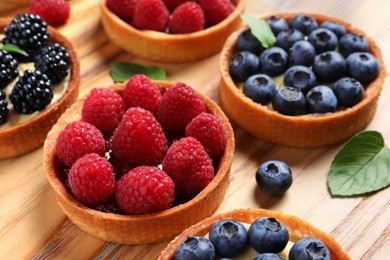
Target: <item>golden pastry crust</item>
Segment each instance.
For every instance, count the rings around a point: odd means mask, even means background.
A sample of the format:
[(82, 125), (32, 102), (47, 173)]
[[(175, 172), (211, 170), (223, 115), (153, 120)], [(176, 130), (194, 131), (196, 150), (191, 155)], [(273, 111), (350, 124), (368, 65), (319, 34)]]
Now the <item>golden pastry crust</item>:
[[(69, 106), (77, 100), (79, 92), (80, 78), (80, 66), (78, 57), (74, 47), (70, 41), (52, 27), (48, 26), (48, 31), (50, 35), (50, 42), (55, 42), (60, 44), (66, 48), (70, 55), (72, 64), (70, 70), (71, 74), (68, 87), (66, 91), (61, 98), (54, 103), (50, 105), (36, 116), (25, 122), (9, 128), (0, 130), (0, 159), (10, 158), (27, 153), (39, 147), (43, 144), (47, 134), (60, 116)], [(0, 34), (4, 33), (4, 28), (10, 23), (11, 19), (0, 19)]]
[[(363, 130), (371, 121), (376, 111), (377, 103), (386, 75), (386, 70), (381, 52), (375, 41), (362, 31), (339, 19), (317, 14), (305, 13), (314, 17), (319, 24), (327, 20), (330, 20), (345, 25), (347, 32), (354, 32), (363, 35), (368, 40), (370, 48), (370, 52), (377, 58), (380, 65), (380, 72), (377, 78), (366, 87), (364, 97), (362, 101), (356, 105), (350, 108), (324, 116), (315, 116), (311, 117), (299, 116), (286, 116), (254, 102), (243, 94), (236, 86), (229, 74), (229, 65), (231, 57), (235, 54), (236, 44), (237, 39), (240, 32), (233, 33), (228, 39), (222, 51), (220, 59), (220, 70), (222, 77), (221, 81), (220, 94), (221, 104), (226, 114), (243, 128), (255, 136), (270, 142), (300, 148), (310, 148), (327, 146), (345, 141), (351, 137), (356, 133)], [(299, 13), (282, 13), (280, 14), (274, 14), (284, 18), (289, 22), (293, 16)], [(261, 18), (266, 19), (272, 15), (268, 15)]]
[(224, 20), (216, 25), (201, 31), (193, 33), (176, 35), (148, 30), (140, 30), (136, 29), (119, 18), (106, 7), (106, 0), (101, 0), (100, 5), (102, 17), (102, 22), (106, 32), (111, 41), (126, 51), (138, 57), (161, 62), (186, 62), (193, 61), (208, 57), (221, 51), (225, 41), (231, 33), (238, 29), (242, 25), (240, 14), (244, 11), (245, 5), (245, 0), (237, 0), (237, 5), (234, 11)]
[[(218, 167), (215, 171), (215, 178), (196, 197), (187, 202), (158, 213), (134, 216), (105, 213), (91, 209), (78, 202), (64, 185), (60, 178), (60, 171), (55, 149), (57, 138), (59, 134), (67, 124), (74, 121), (81, 120), (81, 111), (85, 97), (77, 102), (61, 116), (48, 135), (44, 145), (44, 153), (43, 158), (45, 171), (50, 183), (53, 188), (58, 201), (64, 212), (72, 222), (88, 233), (103, 240), (116, 242), (123, 244), (137, 244), (156, 243), (170, 240), (180, 233), (184, 229), (206, 217), (210, 216), (219, 206), (224, 196), (228, 186), (230, 169), (233, 157), (234, 145), (234, 135), (230, 124), (227, 118), (219, 107), (211, 100), (205, 96), (198, 93), (198, 94), (205, 104), (208, 111), (218, 117), (224, 126), (227, 140), (226, 147)], [(120, 94), (122, 94), (124, 89), (124, 84), (117, 84), (110, 87)], [(156, 82), (160, 88), (166, 88), (172, 85), (172, 83), (160, 82)]]

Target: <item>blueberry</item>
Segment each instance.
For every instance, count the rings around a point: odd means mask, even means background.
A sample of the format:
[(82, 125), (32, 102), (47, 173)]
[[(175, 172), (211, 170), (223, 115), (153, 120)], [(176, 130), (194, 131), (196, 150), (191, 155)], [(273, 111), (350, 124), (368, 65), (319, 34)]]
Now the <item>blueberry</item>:
[(274, 218), (268, 218), (264, 217), (255, 220), (251, 225), (248, 231), (249, 242), (253, 249), (260, 253), (276, 253), (280, 252), (284, 249), (287, 244), (289, 240), (289, 235), (287, 230), (283, 224), (278, 221)]
[(281, 31), (277, 36), (275, 46), (276, 46), (280, 47), (287, 51), (291, 48), (294, 43), (298, 41), (304, 40), (304, 35), (299, 31), (293, 28), (289, 28), (289, 29)]
[(348, 56), (346, 61), (347, 69), (347, 74), (361, 82), (364, 85), (369, 83), (375, 79), (379, 73), (379, 63), (377, 59), (371, 54), (367, 52), (357, 52)]
[(312, 17), (308, 15), (301, 14), (294, 17), (293, 18), (290, 23), (290, 26), (302, 32), (303, 34), (308, 35), (315, 29), (318, 27), (317, 21)]
[(224, 257), (231, 257), (236, 256), (242, 253), (245, 249), (247, 245), (248, 237), (247, 231), (244, 225), (239, 222), (232, 220), (222, 220), (213, 225), (213, 226), (209, 233), (209, 239), (213, 244), (219, 256)]
[(324, 85), (320, 85), (313, 88), (308, 92), (306, 96), (306, 100), (307, 108), (310, 113), (325, 113), (332, 112), (336, 111), (338, 103), (336, 95), (330, 87)]
[(319, 28), (314, 30), (309, 34), (308, 41), (313, 45), (315, 49), (317, 54), (322, 53), (326, 51), (331, 51), (335, 50), (338, 44), (338, 40), (336, 34), (335, 34), (330, 30), (323, 28)]
[(260, 67), (259, 60), (258, 56), (250, 52), (244, 51), (245, 52), (240, 52), (233, 56), (231, 60), (229, 68), (229, 72), (234, 81), (243, 82), (249, 77), (257, 73)]
[(330, 253), (326, 245), (317, 239), (313, 238), (304, 238), (302, 239), (297, 241), (292, 247), (289, 253), (288, 259), (293, 260), (330, 260)]
[(302, 92), (298, 89), (293, 87), (286, 86), (278, 89), (276, 92), (272, 101), (272, 105), (275, 110), (282, 114), (287, 115), (300, 115), (306, 112), (305, 106), (306, 108), (306, 102), (305, 97)]
[(298, 88), (305, 94), (312, 88), (316, 85), (317, 80), (315, 75), (312, 70), (307, 67), (299, 65), (297, 66), (293, 66), (291, 67), (285, 72), (284, 77), (284, 84), (287, 86), (294, 87)]
[(339, 43), (339, 51), (344, 57), (348, 57), (351, 54), (355, 52), (368, 52), (369, 48), (369, 45), (367, 40), (361, 35), (354, 33), (349, 33), (340, 38)]
[(284, 194), (289, 188), (292, 184), (292, 174), (290, 169), (288, 165), (284, 162), (275, 160), (273, 160), (262, 163), (256, 172), (256, 180), (257, 184), (261, 191), (269, 195), (274, 196), (280, 196)]
[(211, 260), (215, 259), (216, 255), (216, 252), (214, 247), (212, 243), (207, 239), (203, 237), (199, 237), (195, 236), (197, 237), (188, 237), (185, 242), (182, 243), (176, 252), (176, 260)]
[(261, 254), (255, 257), (253, 260), (285, 260), (277, 254), (273, 253), (264, 253), (262, 254)]
[(309, 67), (313, 64), (316, 53), (314, 48), (310, 42), (304, 40), (302, 41), (295, 42), (289, 51), (289, 62), (291, 66), (297, 65), (301, 65)]
[(340, 38), (344, 35), (346, 34), (346, 30), (345, 26), (339, 23), (338, 23), (331, 21), (326, 21), (320, 25), (320, 28), (325, 28), (332, 31), (334, 33), (335, 33), (338, 38)]
[(333, 90), (338, 100), (338, 104), (341, 106), (347, 107), (351, 107), (360, 102), (363, 98), (364, 93), (364, 89), (361, 83), (357, 80), (353, 78), (347, 77), (345, 77), (335, 82), (334, 87), (333, 85)]
[(275, 36), (279, 34), (280, 32), (289, 28), (289, 26), (285, 19), (277, 16), (272, 16), (266, 20), (267, 22), (270, 26), (272, 31)]
[(288, 54), (282, 48), (276, 47), (272, 47), (270, 48), (265, 50), (260, 56), (260, 62), (262, 69), (263, 72), (268, 75), (272, 77), (277, 76), (281, 74), (287, 69), (288, 65)]
[(339, 79), (344, 76), (346, 68), (346, 62), (342, 55), (337, 52), (333, 51), (329, 51), (320, 54), (315, 57), (314, 63), (312, 68), (317, 78), (317, 80), (326, 83), (333, 82)]
[(244, 94), (255, 102), (264, 105), (270, 103), (276, 91), (276, 86), (272, 78), (264, 74), (255, 74), (246, 80), (243, 88), (243, 92)]
[(238, 52), (247, 51), (251, 52), (257, 55), (259, 55), (263, 52), (265, 48), (261, 45), (260, 41), (253, 35), (250, 29), (247, 29), (240, 33), (240, 34), (237, 41), (237, 50)]

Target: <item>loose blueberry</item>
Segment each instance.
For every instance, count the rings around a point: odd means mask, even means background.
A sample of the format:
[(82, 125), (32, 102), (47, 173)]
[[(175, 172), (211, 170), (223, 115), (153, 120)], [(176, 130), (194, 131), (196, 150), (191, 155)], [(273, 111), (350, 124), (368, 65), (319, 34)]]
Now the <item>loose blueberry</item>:
[(238, 52), (247, 51), (251, 52), (257, 55), (259, 55), (263, 52), (265, 48), (261, 45), (260, 41), (253, 35), (250, 29), (247, 29), (240, 33), (240, 34), (237, 41), (237, 50)]
[(287, 69), (288, 65), (288, 54), (282, 48), (276, 47), (272, 47), (270, 48), (265, 50), (260, 56), (260, 62), (262, 69), (263, 73), (264, 73), (272, 77), (277, 76), (283, 73)]
[(201, 237), (188, 237), (185, 242), (182, 243), (176, 252), (176, 260), (214, 260), (216, 256), (216, 252), (214, 246), (208, 239)]
[(361, 35), (354, 33), (349, 33), (340, 38), (339, 43), (339, 51), (344, 57), (348, 57), (351, 54), (355, 52), (368, 52), (369, 48), (369, 45), (367, 40)]
[(319, 86), (317, 86), (313, 88), (307, 93), (306, 98), (307, 107), (309, 112), (312, 113), (323, 113), (332, 112), (336, 111), (338, 103), (337, 98), (332, 89), (327, 86), (323, 85)]
[(290, 26), (302, 32), (303, 34), (308, 35), (315, 29), (318, 27), (317, 21), (312, 17), (307, 15), (302, 14), (294, 17), (293, 18), (290, 23)]
[(346, 34), (346, 30), (345, 26), (339, 23), (338, 23), (331, 21), (326, 21), (320, 25), (320, 28), (325, 28), (332, 31), (334, 33), (335, 33), (338, 38), (340, 38)]
[(312, 68), (317, 78), (317, 80), (326, 83), (333, 82), (339, 79), (344, 76), (346, 69), (346, 63), (342, 55), (337, 52), (333, 51), (329, 51), (320, 54), (315, 57), (314, 63)]
[(326, 51), (331, 51), (335, 50), (338, 44), (338, 39), (336, 35), (330, 30), (323, 28), (319, 28), (314, 30), (309, 34), (308, 41), (312, 44), (315, 49), (317, 54), (322, 53)]
[(316, 85), (317, 80), (315, 75), (313, 71), (307, 67), (299, 65), (297, 66), (293, 66), (291, 67), (285, 72), (284, 77), (284, 83), (286, 86), (295, 87), (299, 89), (305, 94), (312, 88)]
[(275, 46), (281, 47), (282, 48), (286, 51), (288, 51), (292, 46), (295, 42), (299, 41), (304, 40), (304, 35), (299, 31), (293, 28), (289, 28), (289, 29), (281, 31), (277, 36)]
[(270, 26), (272, 31), (275, 36), (278, 35), (281, 31), (286, 30), (290, 27), (289, 26), (285, 19), (277, 16), (271, 16), (270, 18), (266, 20), (267, 22)]
[(357, 80), (353, 78), (347, 77), (345, 77), (335, 82), (333, 89), (338, 101), (338, 105), (346, 107), (351, 107), (358, 103), (363, 99), (364, 89), (361, 83)]
[(274, 196), (280, 196), (284, 194), (288, 190), (292, 184), (292, 174), (290, 169), (288, 165), (284, 162), (275, 160), (273, 160), (262, 163), (256, 172), (256, 180), (257, 184), (261, 191), (269, 195)]
[(276, 253), (280, 252), (284, 249), (287, 244), (289, 240), (289, 235), (287, 230), (283, 224), (278, 221), (274, 218), (267, 218), (263, 217), (256, 220), (252, 223), (248, 231), (249, 242), (253, 249), (260, 253)]
[(244, 225), (239, 222), (232, 220), (223, 220), (216, 223), (212, 228), (209, 233), (209, 239), (213, 244), (219, 256), (224, 257), (231, 257), (236, 256), (242, 253), (245, 249), (247, 244), (248, 238), (247, 230)]
[(277, 254), (271, 253), (264, 253), (262, 254), (261, 254), (255, 257), (253, 260), (285, 260), (285, 259), (281, 257)]
[(255, 102), (264, 105), (266, 105), (271, 102), (272, 99), (276, 91), (276, 86), (272, 78), (264, 74), (255, 74), (247, 79), (245, 82), (243, 89), (243, 93)]
[(301, 91), (298, 88), (286, 86), (278, 89), (273, 98), (272, 103), (273, 108), (280, 113), (286, 115), (300, 115), (306, 112), (305, 105), (306, 107), (306, 102), (305, 97)]
[(378, 76), (379, 72), (379, 63), (377, 59), (371, 54), (367, 52), (357, 52), (348, 56), (346, 61), (347, 69), (347, 74), (361, 82), (363, 84), (367, 84), (374, 80)]
[(330, 260), (330, 254), (329, 250), (326, 245), (317, 239), (313, 238), (303, 238), (295, 243), (292, 247), (289, 253), (288, 259), (291, 260)]
[(289, 61), (291, 66), (297, 65), (301, 65), (309, 67), (313, 64), (315, 57), (316, 53), (314, 48), (310, 42), (304, 40), (302, 41), (295, 42), (289, 51)]
[(229, 72), (234, 81), (243, 82), (249, 77), (252, 75), (256, 74), (259, 70), (260, 65), (258, 56), (250, 52), (244, 51), (245, 52), (240, 52), (233, 56), (231, 60), (229, 68)]

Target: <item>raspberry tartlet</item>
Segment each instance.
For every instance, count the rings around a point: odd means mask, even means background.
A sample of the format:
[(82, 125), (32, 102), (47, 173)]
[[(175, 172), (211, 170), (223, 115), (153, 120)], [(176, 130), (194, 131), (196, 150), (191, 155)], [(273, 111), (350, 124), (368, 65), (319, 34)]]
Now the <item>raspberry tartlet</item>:
[(245, 5), (245, 0), (237, 0), (234, 11), (222, 21), (203, 30), (191, 33), (181, 34), (169, 34), (162, 32), (147, 30), (139, 30), (122, 20), (107, 7), (107, 0), (101, 0), (100, 5), (102, 16), (102, 22), (106, 32), (113, 43), (114, 43), (128, 52), (138, 57), (161, 62), (188, 62), (197, 60), (208, 57), (221, 51), (222, 47), (228, 36), (242, 25), (240, 14), (244, 11)]
[[(122, 175), (116, 183), (116, 189), (112, 198), (115, 202), (96, 207), (96, 199), (90, 200), (90, 197), (76, 199), (76, 192), (67, 184), (66, 177), (70, 178), (71, 171), (75, 182), (70, 184), (76, 186), (76, 191), (85, 189), (79, 183), (83, 181), (77, 174), (81, 171), (76, 167), (88, 163), (89, 157), (98, 158), (101, 162), (89, 171), (101, 171), (96, 167), (101, 167), (106, 172), (112, 172), (112, 168), (103, 160), (105, 156), (100, 147), (100, 141), (102, 134), (96, 134), (97, 128), (84, 121), (91, 113), (83, 111), (84, 104), (90, 95), (81, 99), (74, 104), (62, 115), (49, 133), (44, 145), (44, 166), (49, 181), (55, 193), (57, 200), (64, 212), (72, 222), (86, 232), (100, 239), (125, 244), (139, 244), (163, 242), (172, 239), (187, 227), (211, 215), (219, 207), (229, 183), (229, 174), (232, 161), (234, 146), (234, 138), (233, 131), (227, 118), (219, 107), (210, 99), (198, 93), (199, 98), (206, 112), (215, 116), (222, 124), (226, 142), (222, 155), (207, 167), (214, 167), (214, 176), (206, 186), (201, 187), (200, 192), (190, 197), (178, 197), (180, 190), (177, 186), (175, 192), (176, 199), (172, 205), (173, 194), (172, 189), (174, 175), (167, 176), (169, 166), (176, 173), (187, 151), (191, 161), (191, 151), (195, 151), (201, 147), (202, 158), (206, 158), (206, 164), (211, 162), (205, 150), (196, 139), (190, 136), (183, 138), (177, 136), (173, 138), (160, 135), (161, 128), (152, 113), (139, 107), (129, 107), (111, 137), (105, 140), (115, 161), (110, 161), (114, 168), (119, 170), (113, 175)], [(60, 140), (71, 140), (77, 142), (76, 136), (83, 131), (67, 131), (66, 128), (87, 129), (89, 134), (85, 138), (96, 139), (88, 149), (93, 152), (78, 159), (68, 174), (60, 158), (70, 158)], [(142, 121), (140, 128), (146, 124), (156, 135), (156, 139), (150, 140), (146, 137), (138, 141), (135, 137), (137, 130), (127, 131), (134, 125)], [(160, 103), (169, 106), (170, 102), (164, 97), (167, 92), (173, 92), (178, 83), (173, 83), (153, 81), (163, 95)], [(116, 84), (105, 89), (112, 90), (121, 96), (126, 96), (126, 84)], [(150, 198), (152, 192), (157, 192), (157, 198), (161, 203), (157, 205), (149, 200), (142, 202), (145, 198)], [(157, 173), (159, 181), (150, 182), (144, 176)], [(183, 153), (180, 160), (173, 159), (177, 149)], [(147, 189), (147, 195), (139, 199), (132, 199), (142, 193)], [(113, 192), (110, 188), (98, 197), (103, 197)], [(104, 187), (111, 187), (111, 179), (105, 177), (104, 181), (109, 184)], [(62, 137), (63, 133), (70, 133), (71, 139)], [(137, 153), (128, 150), (126, 145), (130, 145)], [(139, 189), (139, 192), (129, 193), (127, 191)], [(163, 187), (154, 188), (161, 183), (165, 183)], [(155, 114), (163, 115), (165, 111), (159, 111)], [(135, 168), (126, 163), (138, 164)], [(162, 161), (161, 151), (166, 154)], [(192, 146), (189, 150), (182, 145)], [(196, 157), (200, 158), (198, 151)], [(200, 181), (194, 179), (199, 185)], [(99, 190), (96, 185), (94, 189)], [(156, 161), (160, 162), (155, 166)]]
[[(366, 51), (375, 57), (379, 65), (378, 74), (374, 80), (364, 86), (364, 93), (361, 101), (350, 107), (338, 109), (334, 111), (321, 114), (311, 113), (304, 115), (287, 115), (278, 112), (266, 105), (255, 102), (243, 93), (242, 84), (235, 81), (229, 71), (229, 67), (233, 56), (237, 53), (237, 40), (239, 36), (246, 28), (232, 34), (226, 42), (220, 57), (220, 70), (222, 77), (220, 91), (220, 96), (222, 107), (228, 116), (250, 133), (257, 137), (275, 143), (300, 148), (308, 148), (321, 147), (339, 143), (344, 141), (365, 128), (371, 121), (375, 113), (379, 96), (384, 83), (386, 71), (381, 52), (374, 40), (361, 30), (342, 20), (318, 14), (305, 13), (279, 13), (262, 17), (265, 20), (274, 17), (282, 18), (290, 24), (294, 16), (305, 15), (314, 18), (319, 26), (329, 21), (344, 26), (347, 34), (353, 33), (362, 36), (367, 42), (369, 47)], [(317, 75), (319, 85), (326, 85), (329, 78)], [(285, 52), (282, 49), (283, 53), (291, 53), (292, 48), (287, 47)], [(304, 39), (303, 33), (299, 33), (296, 37)], [(321, 55), (323, 50), (317, 49), (317, 56)], [(293, 30), (289, 29), (289, 33), (291, 37)], [(309, 36), (306, 42), (312, 41)], [(331, 54), (337, 53), (339, 48)], [(286, 76), (284, 80), (286, 85)]]

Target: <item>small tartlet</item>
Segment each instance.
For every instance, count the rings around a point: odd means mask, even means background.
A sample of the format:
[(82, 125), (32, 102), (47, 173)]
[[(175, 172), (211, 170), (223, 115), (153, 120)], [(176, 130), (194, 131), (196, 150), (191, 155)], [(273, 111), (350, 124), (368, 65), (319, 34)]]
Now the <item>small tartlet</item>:
[(240, 14), (244, 11), (245, 5), (245, 0), (237, 0), (236, 8), (228, 17), (218, 24), (201, 31), (187, 34), (170, 34), (149, 30), (139, 30), (130, 25), (122, 20), (111, 11), (109, 9), (106, 4), (106, 0), (101, 0), (100, 5), (102, 19), (102, 23), (107, 34), (111, 41), (126, 51), (138, 57), (150, 60), (162, 62), (187, 62), (199, 60), (220, 52), (226, 40), (230, 34), (238, 29), (242, 24)]
[(333, 21), (342, 24), (346, 27), (347, 33), (354, 32), (363, 35), (368, 41), (370, 47), (369, 52), (376, 57), (380, 65), (380, 72), (376, 79), (366, 86), (363, 100), (354, 106), (350, 108), (330, 114), (325, 115), (301, 116), (291, 116), (283, 115), (266, 107), (256, 103), (244, 95), (242, 91), (235, 84), (229, 73), (229, 65), (231, 57), (236, 53), (236, 43), (239, 35), (245, 28), (233, 33), (226, 42), (221, 53), (220, 60), (220, 67), (221, 79), (220, 92), (221, 106), (228, 116), (245, 130), (257, 137), (270, 142), (298, 148), (314, 148), (327, 146), (345, 141), (358, 132), (366, 128), (371, 121), (375, 113), (377, 106), (377, 102), (383, 86), (386, 75), (386, 70), (381, 51), (376, 42), (363, 31), (340, 19), (318, 14), (308, 13), (278, 13), (260, 17), (265, 20), (273, 15), (284, 17), (288, 23), (295, 15), (302, 14), (310, 15), (317, 20), (318, 24), (328, 21)]
[[(12, 127), (0, 130), (0, 159), (5, 159), (21, 155), (29, 152), (43, 145), (46, 136), (49, 131), (63, 112), (72, 104), (77, 100), (79, 92), (80, 78), (80, 66), (78, 57), (75, 48), (69, 40), (53, 27), (48, 26), (48, 32), (50, 36), (50, 43), (58, 43), (66, 48), (71, 58), (70, 77), (67, 89), (63, 95), (55, 102), (51, 104), (37, 115), (25, 122), (16, 125)], [(4, 34), (4, 28), (10, 23), (12, 19), (0, 18), (0, 34)]]
[[(89, 208), (77, 201), (61, 180), (60, 165), (56, 155), (56, 144), (58, 136), (68, 123), (81, 120), (81, 110), (86, 97), (81, 99), (74, 104), (62, 115), (49, 133), (45, 142), (43, 158), (44, 166), (47, 177), (55, 193), (58, 202), (62, 209), (69, 219), (81, 229), (91, 235), (103, 240), (124, 244), (138, 244), (157, 243), (171, 240), (186, 228), (199, 221), (207, 217), (212, 215), (219, 206), (226, 192), (229, 182), (230, 169), (233, 157), (234, 145), (234, 136), (232, 128), (227, 118), (217, 104), (207, 97), (199, 93), (197, 93), (204, 103), (208, 112), (216, 116), (222, 122), (226, 135), (226, 145), (225, 150), (215, 171), (215, 177), (203, 190), (190, 200), (166, 210), (157, 213), (133, 216), (134, 215), (122, 215), (111, 213), (106, 213)], [(116, 84), (109, 87), (122, 96), (125, 86), (124, 84)], [(156, 81), (157, 85), (160, 89), (167, 88), (173, 85), (172, 83), (160, 81)]]

